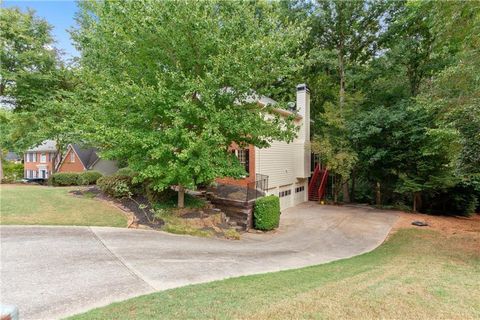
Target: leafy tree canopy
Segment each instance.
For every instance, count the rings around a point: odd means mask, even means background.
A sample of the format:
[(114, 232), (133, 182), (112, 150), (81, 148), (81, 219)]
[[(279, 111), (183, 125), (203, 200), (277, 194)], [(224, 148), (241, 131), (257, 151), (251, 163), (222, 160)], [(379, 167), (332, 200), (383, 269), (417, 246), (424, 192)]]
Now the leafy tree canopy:
[(266, 148), (273, 139), (290, 141), (295, 135), (291, 119), (283, 118), (271, 112), (272, 117), (264, 117), (271, 107), (261, 109), (252, 95), (272, 94), (271, 83), (295, 73), (303, 61), (297, 50), (304, 38), (304, 27), (280, 19), (277, 4), (268, 2), (230, 2), (220, 1), (194, 2), (127, 1), (123, 2), (82, 2), (82, 11), (78, 18), (81, 27), (73, 34), (81, 53), (82, 76), (86, 84), (82, 102), (85, 112), (93, 115), (88, 137), (102, 147), (106, 155), (118, 159), (127, 159), (129, 166), (138, 171), (140, 179), (148, 180), (159, 190), (174, 185), (191, 188), (199, 184), (208, 183), (218, 176), (239, 176), (245, 173), (228, 149), (232, 141), (241, 146), (251, 144)]
[(38, 95), (43, 95), (53, 80), (49, 73), (55, 69), (57, 61), (57, 54), (53, 46), (53, 39), (51, 35), (51, 27), (45, 20), (38, 18), (32, 10), (24, 12), (17, 8), (0, 8), (0, 32), (1, 36), (0, 59), (0, 96), (9, 96), (14, 98), (15, 105), (16, 109), (23, 109), (30, 108)]

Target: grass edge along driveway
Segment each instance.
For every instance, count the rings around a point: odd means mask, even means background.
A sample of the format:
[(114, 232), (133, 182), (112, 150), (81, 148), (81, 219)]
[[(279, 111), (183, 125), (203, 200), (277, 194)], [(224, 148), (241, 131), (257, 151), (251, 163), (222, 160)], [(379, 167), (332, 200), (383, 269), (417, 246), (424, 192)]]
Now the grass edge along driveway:
[(355, 257), (306, 268), (230, 279), (164, 291), (127, 300), (71, 317), (69, 320), (104, 319), (245, 319), (352, 318), (443, 319), (471, 319), (480, 318), (480, 306), (477, 301), (480, 296), (480, 251), (478, 247), (480, 235), (473, 233), (447, 237), (435, 231), (412, 229), (405, 229), (399, 231), (378, 248), (371, 252)]
[(62, 225), (85, 226), (100, 226), (123, 227), (127, 226), (127, 217), (123, 211), (108, 203), (100, 200), (77, 196), (74, 196), (68, 192), (80, 187), (50, 187), (34, 185), (8, 185), (2, 184), (0, 187), (0, 224), (7, 225)]

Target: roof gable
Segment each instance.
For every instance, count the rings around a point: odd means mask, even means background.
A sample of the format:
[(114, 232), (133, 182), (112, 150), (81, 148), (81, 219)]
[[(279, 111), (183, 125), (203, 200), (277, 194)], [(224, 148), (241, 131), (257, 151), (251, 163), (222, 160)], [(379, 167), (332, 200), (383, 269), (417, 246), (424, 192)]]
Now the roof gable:
[(78, 145), (76, 144), (72, 144), (70, 145), (75, 152), (86, 169), (89, 169), (98, 159), (99, 158), (96, 152), (98, 150), (95, 148), (82, 148)]

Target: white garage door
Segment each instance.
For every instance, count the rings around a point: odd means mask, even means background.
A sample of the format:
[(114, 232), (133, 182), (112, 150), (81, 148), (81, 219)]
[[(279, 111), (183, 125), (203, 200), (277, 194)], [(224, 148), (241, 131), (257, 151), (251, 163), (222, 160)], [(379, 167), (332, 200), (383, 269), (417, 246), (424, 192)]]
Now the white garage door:
[(279, 188), (279, 195), (278, 195), (280, 199), (280, 209), (283, 210), (288, 208), (292, 206), (292, 185), (286, 185), (288, 186), (283, 186)]
[(296, 184), (295, 187), (294, 201), (294, 205), (296, 205), (302, 203), (306, 201), (306, 188), (305, 184)]

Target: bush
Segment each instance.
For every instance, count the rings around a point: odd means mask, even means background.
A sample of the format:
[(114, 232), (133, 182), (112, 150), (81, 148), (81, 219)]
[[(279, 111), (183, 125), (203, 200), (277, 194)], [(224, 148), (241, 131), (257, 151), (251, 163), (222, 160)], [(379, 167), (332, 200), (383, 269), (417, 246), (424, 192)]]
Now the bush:
[(85, 171), (81, 173), (80, 172), (78, 179), (78, 184), (81, 185), (88, 185), (95, 184), (100, 177), (102, 177), (102, 175), (100, 172), (96, 171)]
[(132, 169), (128, 167), (123, 167), (125, 168), (120, 168), (115, 174), (115, 175), (124, 176), (128, 176), (133, 178), (133, 177), (137, 175), (137, 172), (136, 172)]
[(477, 191), (474, 187), (465, 183), (460, 183), (455, 186), (446, 190), (446, 191), (425, 197), (428, 205), (425, 211), (429, 213), (451, 215), (459, 215), (469, 217), (473, 216), (477, 210), (478, 204), (479, 206)]
[(135, 187), (132, 181), (132, 177), (119, 175), (114, 175), (110, 176), (106, 176), (100, 177), (97, 181), (97, 186), (106, 194), (116, 198), (123, 198), (132, 196), (135, 192)]
[(154, 190), (151, 183), (146, 183), (145, 186), (145, 193), (148, 200), (151, 204), (153, 204), (171, 202), (172, 199), (176, 199), (177, 193), (176, 191), (170, 188), (165, 189), (161, 191), (158, 191)]
[(53, 185), (54, 186), (67, 186), (78, 185), (79, 183), (79, 174), (74, 172), (59, 172), (61, 173), (56, 173), (52, 174), (50, 179), (49, 180), (49, 184)]
[(279, 226), (280, 214), (280, 202), (278, 197), (274, 195), (272, 195), (265, 197), (261, 198), (256, 201), (254, 211), (254, 224), (256, 229), (263, 230), (271, 230), (276, 228)]
[(2, 161), (4, 178), (3, 176), (2, 182), (7, 183), (11, 183), (22, 179), (24, 175), (24, 169), (23, 164), (19, 163), (18, 164), (11, 162), (6, 161)]

